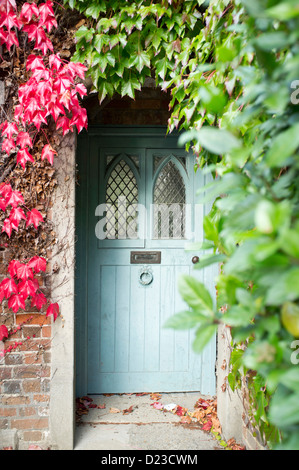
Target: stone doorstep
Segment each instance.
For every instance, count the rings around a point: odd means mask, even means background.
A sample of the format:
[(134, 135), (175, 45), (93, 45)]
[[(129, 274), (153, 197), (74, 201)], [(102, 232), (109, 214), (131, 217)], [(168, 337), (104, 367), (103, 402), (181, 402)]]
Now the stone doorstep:
[(0, 441), (1, 445), (0, 446), (0, 451), (4, 448), (10, 448), (13, 450), (18, 450), (19, 446), (19, 441), (17, 433), (17, 430), (0, 430)]

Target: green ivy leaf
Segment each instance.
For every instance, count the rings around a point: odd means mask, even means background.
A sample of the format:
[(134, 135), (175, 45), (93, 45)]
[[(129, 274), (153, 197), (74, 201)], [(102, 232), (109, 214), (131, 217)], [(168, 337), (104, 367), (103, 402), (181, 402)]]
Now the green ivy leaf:
[(184, 311), (179, 313), (178, 313), (169, 318), (164, 325), (165, 328), (171, 328), (175, 329), (184, 330), (192, 328), (196, 326), (200, 323), (205, 322), (207, 321), (207, 317), (204, 315), (202, 315), (196, 311)]
[(89, 17), (96, 19), (98, 18), (100, 13), (103, 12), (107, 11), (106, 10), (105, 2), (101, 0), (99, 0), (95, 3), (91, 3), (93, 4), (89, 7), (87, 9), (85, 12), (86, 16)]
[(141, 85), (139, 81), (136, 76), (132, 75), (127, 79), (124, 79), (121, 86), (121, 95), (122, 97), (126, 95), (133, 99), (135, 98), (135, 90), (139, 90), (141, 89)]
[(194, 139), (198, 141), (201, 146), (208, 150), (208, 151), (217, 155), (222, 155), (229, 152), (234, 149), (241, 147), (242, 143), (239, 139), (234, 136), (231, 132), (211, 127), (204, 126), (198, 131), (191, 131), (187, 132), (180, 137), (179, 141), (179, 145), (183, 145), (187, 142)]
[(195, 334), (195, 338), (192, 345), (194, 351), (200, 354), (203, 350), (212, 339), (216, 333), (217, 331), (218, 325), (216, 324), (206, 324), (201, 326), (196, 330)]
[(179, 283), (178, 285), (179, 291), (183, 298), (186, 302), (192, 309), (205, 316), (210, 317), (214, 317), (213, 301), (211, 296), (207, 288), (195, 278), (191, 276), (187, 275), (182, 275), (179, 279)]
[(265, 158), (266, 163), (271, 167), (275, 167), (276, 166), (280, 167), (286, 165), (289, 159), (299, 147), (299, 123), (282, 132), (272, 140), (271, 146), (266, 155)]

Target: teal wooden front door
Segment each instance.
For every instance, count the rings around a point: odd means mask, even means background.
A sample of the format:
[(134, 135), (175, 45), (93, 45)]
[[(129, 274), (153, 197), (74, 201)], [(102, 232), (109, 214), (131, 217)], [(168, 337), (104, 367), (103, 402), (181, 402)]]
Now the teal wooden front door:
[(177, 147), (177, 136), (165, 137), (165, 132), (155, 128), (139, 129), (117, 129), (94, 128), (79, 141), (80, 186), (78, 192), (78, 239), (77, 314), (78, 330), (77, 337), (78, 351), (77, 358), (80, 389), (84, 394), (111, 393), (197, 391), (208, 394), (215, 394), (215, 338), (211, 341), (201, 356), (192, 351), (193, 332), (168, 330), (163, 327), (166, 318), (187, 308), (177, 290), (178, 277), (182, 274), (192, 274), (200, 277), (213, 292), (212, 271), (207, 270), (195, 272), (191, 261), (193, 254), (185, 250), (186, 243), (202, 239), (202, 221), (206, 208), (195, 203), (195, 190), (205, 184), (205, 176), (200, 172), (194, 173), (194, 156)]

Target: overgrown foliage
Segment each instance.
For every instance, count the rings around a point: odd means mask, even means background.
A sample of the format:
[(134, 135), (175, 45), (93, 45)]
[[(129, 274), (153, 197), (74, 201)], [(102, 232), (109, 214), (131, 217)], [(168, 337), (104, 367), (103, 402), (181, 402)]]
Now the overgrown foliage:
[[(58, 131), (62, 128), (62, 135), (87, 128), (87, 113), (78, 100), (88, 93), (83, 83), (86, 67), (81, 64), (68, 61), (54, 52), (54, 45), (49, 36), (52, 30), (58, 27), (52, 1), (18, 2), (14, 0), (0, 0), (0, 17), (1, 75), (5, 79), (1, 84), (1, 90), (6, 99), (1, 110), (1, 159), (0, 190), (1, 246), (7, 247), (13, 235), (18, 234), (13, 241), (19, 250), (11, 248), (11, 253), (18, 253), (20, 257), (9, 262), (7, 269), (7, 276), (0, 282), (0, 303), (5, 302), (10, 313), (28, 309), (46, 310), (46, 316), (52, 315), (54, 322), (59, 314), (59, 305), (46, 297), (40, 288), (36, 274), (46, 271), (47, 261), (41, 254), (48, 256), (47, 248), (52, 245), (55, 234), (51, 233), (51, 224), (45, 227), (43, 216), (36, 206), (42, 201), (42, 207), (47, 213), (47, 199), (55, 188), (54, 170), (46, 164), (53, 165), (57, 151), (52, 147), (53, 142), (59, 140)], [(14, 330), (9, 331), (4, 323), (0, 328), (0, 341), (6, 340)], [(22, 238), (32, 246), (25, 247), (20, 243)], [(1, 351), (1, 356), (11, 351), (9, 347)], [(37, 170), (30, 171), (32, 164)], [(53, 128), (56, 132), (56, 139), (53, 135)], [(39, 244), (39, 235), (43, 241)]]
[(217, 281), (218, 303), (216, 307), (207, 289), (191, 277), (181, 278), (180, 291), (190, 309), (173, 317), (167, 326), (175, 328), (196, 328), (195, 348), (200, 351), (215, 333), (219, 324), (223, 323), (231, 327), (234, 348), (229, 379), (232, 389), (240, 384), (240, 377), (247, 377), (253, 401), (253, 417), (270, 446), (277, 444), (285, 449), (299, 449), (299, 376), (295, 350), (299, 333), (299, 276), (298, 165), (297, 151), (299, 144), (297, 94), (299, 66), (299, 10), (297, 0), (238, 0), (140, 1), (113, 0), (109, 1), (65, 0), (65, 4), (80, 11), (86, 17), (76, 35), (77, 47), (74, 60), (87, 63), (94, 87), (99, 93), (100, 101), (117, 94), (134, 98), (135, 91), (141, 88), (147, 76), (153, 76), (162, 90), (170, 90), (173, 98), (169, 130), (179, 126), (188, 130), (181, 140), (182, 145), (192, 145), (198, 156), (198, 167), (213, 171), (217, 177), (216, 182), (203, 190), (201, 196), (216, 198), (213, 209), (204, 221), (205, 241), (197, 246), (198, 250), (214, 249), (213, 255), (202, 256), (197, 268), (221, 261), (222, 269)]

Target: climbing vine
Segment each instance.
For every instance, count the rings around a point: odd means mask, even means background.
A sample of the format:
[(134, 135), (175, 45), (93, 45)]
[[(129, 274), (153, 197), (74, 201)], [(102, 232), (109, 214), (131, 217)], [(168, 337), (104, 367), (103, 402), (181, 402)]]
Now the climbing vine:
[[(0, 205), (2, 225), (2, 237), (7, 236), (2, 246), (6, 247), (13, 234), (34, 229), (33, 236), (38, 234), (40, 227), (45, 224), (44, 217), (31, 200), (28, 204), (21, 192), (15, 187), (22, 186), (22, 180), (27, 181), (26, 196), (28, 195), (28, 166), (41, 168), (38, 181), (33, 181), (37, 193), (44, 193), (47, 186), (50, 195), (56, 184), (52, 184), (54, 171), (48, 168), (52, 166), (57, 153), (52, 144), (54, 139), (47, 135), (60, 130), (63, 136), (69, 132), (80, 131), (87, 126), (87, 113), (78, 100), (88, 93), (82, 82), (85, 76), (86, 67), (79, 63), (69, 62), (54, 51), (54, 46), (49, 35), (58, 25), (55, 15), (52, 1), (40, 2), (20, 2), (16, 4), (15, 0), (0, 0), (0, 43), (2, 47), (1, 64), (5, 77), (8, 66), (12, 67), (17, 63), (16, 69), (21, 69), (20, 52), (16, 53), (17, 48), (22, 47), (24, 66), (17, 88), (17, 95), (2, 112), (5, 118), (1, 120), (0, 129), (2, 137), (2, 170), (0, 184)], [(22, 247), (22, 258), (18, 260), (14, 259), (8, 264), (7, 275), (0, 284), (0, 302), (7, 302), (8, 309), (14, 313), (26, 309), (27, 304), (39, 311), (46, 309), (46, 316), (52, 316), (55, 322), (59, 314), (59, 306), (57, 302), (51, 302), (42, 291), (36, 276), (47, 269), (47, 260), (42, 256), (28, 252)], [(0, 341), (5, 341), (12, 334), (3, 323), (0, 327)], [(12, 350), (10, 346), (1, 351), (3, 355)], [(7, 85), (11, 80), (7, 79), (3, 82)], [(23, 175), (19, 172), (20, 167)]]
[(65, 0), (65, 4), (83, 14), (82, 24), (76, 35), (76, 50), (73, 59), (87, 64), (94, 91), (98, 91), (101, 102), (115, 95), (134, 97), (136, 90), (140, 90), (146, 78), (152, 76), (162, 90), (171, 92), (169, 131), (178, 128), (187, 130), (180, 140), (181, 145), (191, 146), (198, 157), (196, 167), (213, 173), (217, 178), (216, 182), (199, 190), (200, 201), (215, 200), (212, 211), (204, 220), (205, 239), (191, 248), (202, 250), (214, 250), (212, 255), (201, 256), (197, 269), (215, 263), (222, 262), (222, 270), (217, 279), (218, 305), (214, 305), (212, 297), (205, 287), (192, 277), (182, 277), (178, 287), (190, 310), (175, 315), (168, 323), (169, 328), (196, 328), (194, 348), (200, 352), (222, 323), (231, 327), (233, 349), (229, 382), (232, 388), (240, 386), (244, 377), (247, 381), (253, 402), (253, 419), (270, 447), (299, 449), (299, 378), (297, 362), (292, 359), (299, 333), (298, 248), (299, 244), (298, 219), (298, 101), (297, 96), (299, 47), (298, 40), (299, 12), (296, 0), (145, 1), (113, 0), (109, 1)]

